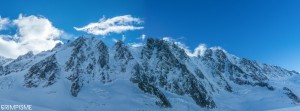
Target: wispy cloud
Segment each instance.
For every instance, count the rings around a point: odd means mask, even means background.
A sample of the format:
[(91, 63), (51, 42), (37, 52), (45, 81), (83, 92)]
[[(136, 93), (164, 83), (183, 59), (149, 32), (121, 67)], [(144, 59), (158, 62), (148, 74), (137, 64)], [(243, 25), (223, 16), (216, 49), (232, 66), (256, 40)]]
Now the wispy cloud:
[(193, 54), (193, 56), (203, 56), (204, 54), (207, 49), (206, 44), (199, 44), (201, 45), (197, 45), (199, 46), (195, 48)]
[[(11, 25), (16, 26), (17, 30), (15, 34), (11, 35), (0, 35), (0, 56), (8, 57), (11, 58), (15, 58), (20, 55), (27, 53), (28, 51), (32, 51), (35, 53), (51, 49), (58, 43), (62, 41), (58, 40), (60, 36), (64, 34), (64, 32), (54, 27), (50, 21), (46, 18), (45, 17), (30, 15), (32, 16), (24, 16), (20, 14), (18, 18), (14, 20), (13, 19), (11, 23), (8, 24)], [(15, 38), (13, 39), (5, 39), (7, 38)], [(11, 20), (6, 19), (9, 21)]]
[(112, 41), (116, 43), (120, 40), (115, 39), (117, 38), (112, 38)]
[(92, 23), (89, 24), (85, 26), (80, 28), (76, 27), (73, 28), (78, 31), (83, 31), (90, 34), (96, 35), (100, 35), (104, 36), (109, 34), (112, 33), (120, 33), (131, 30), (139, 30), (145, 28), (141, 26), (135, 26), (142, 23), (142, 20), (138, 18), (135, 18), (130, 15), (122, 15), (124, 16), (119, 16), (111, 18), (106, 19), (105, 17), (101, 18), (98, 22)]
[(193, 50), (195, 51), (191, 51), (189, 47), (184, 44), (180, 42), (173, 42), (176, 44), (183, 49), (184, 49), (188, 56), (196, 57), (199, 56), (203, 56), (204, 55), (206, 50), (207, 50), (207, 48), (206, 44), (200, 44)]
[(11, 21), (7, 18), (2, 18), (0, 15), (0, 30), (5, 30), (9, 24), (10, 22)]
[[(175, 44), (184, 50), (187, 54), (187, 55), (192, 57), (203, 56), (208, 48), (207, 48), (206, 44), (199, 44), (192, 52), (189, 47), (183, 43), (177, 40), (184, 39), (184, 37), (179, 37), (181, 38), (174, 39), (170, 37), (163, 37), (163, 40), (175, 43)], [(221, 49), (223, 48), (217, 47), (212, 47), (215, 48)]]
[(139, 39), (143, 41), (145, 40), (146, 36), (147, 35), (143, 34), (141, 36), (136, 39)]
[(122, 35), (122, 41), (125, 42), (126, 38), (126, 36), (124, 35)]

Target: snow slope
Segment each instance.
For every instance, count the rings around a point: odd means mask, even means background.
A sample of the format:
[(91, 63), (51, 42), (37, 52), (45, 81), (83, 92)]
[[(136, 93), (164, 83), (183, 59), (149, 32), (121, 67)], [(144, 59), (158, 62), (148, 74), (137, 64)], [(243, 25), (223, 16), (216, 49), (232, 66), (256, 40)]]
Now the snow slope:
[(283, 108), (271, 110), (267, 110), (270, 111), (299, 111), (300, 110), (300, 106), (296, 106), (298, 107), (293, 107)]

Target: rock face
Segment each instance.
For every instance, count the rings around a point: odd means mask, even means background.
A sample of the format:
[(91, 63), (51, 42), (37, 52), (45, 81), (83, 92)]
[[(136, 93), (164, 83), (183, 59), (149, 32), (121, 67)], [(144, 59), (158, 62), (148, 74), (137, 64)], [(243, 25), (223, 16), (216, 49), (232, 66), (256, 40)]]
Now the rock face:
[(131, 61), (134, 59), (132, 55), (128, 49), (128, 48), (122, 41), (118, 41), (114, 46), (115, 52), (114, 59), (117, 63), (119, 65), (121, 73), (122, 72), (126, 72), (126, 67), (129, 63)]
[(57, 61), (55, 57), (55, 55), (51, 55), (53, 56), (48, 57), (45, 59), (36, 64), (31, 67), (30, 68), (28, 72), (24, 77), (25, 78), (24, 83), (25, 81), (24, 85), (29, 88), (33, 87), (37, 87), (40, 86), (45, 87), (49, 86), (53, 84), (57, 81), (58, 78), (57, 78), (60, 72), (60, 69), (58, 65)]
[(230, 54), (220, 48), (211, 48), (204, 50), (202, 54), (190, 56), (184, 48), (174, 42), (163, 40), (149, 38), (143, 46), (139, 47), (135, 47), (125, 44), (121, 41), (116, 42), (112, 47), (108, 47), (105, 43), (95, 38), (80, 37), (74, 41), (63, 45), (58, 45), (53, 50), (44, 52), (36, 55), (30, 52), (14, 60), (10, 63), (4, 66), (0, 65), (0, 77), (18, 72), (25, 72), (24, 79), (24, 86), (28, 88), (43, 87), (48, 87), (56, 84), (61, 80), (67, 80), (70, 84), (69, 89), (70, 94), (75, 97), (80, 95), (82, 89), (91, 83), (107, 84), (119, 79), (124, 79), (130, 81), (143, 92), (147, 94), (152, 95), (157, 98), (156, 104), (163, 108), (169, 108), (173, 106), (171, 101), (165, 93), (170, 93), (191, 98), (192, 102), (200, 107), (210, 109), (218, 107), (213, 95), (218, 95), (222, 90), (232, 94), (236, 90), (234, 86), (249, 87), (257, 86), (263, 88), (268, 91), (282, 90), (286, 96), (296, 103), (300, 102), (297, 94), (293, 93), (293, 91), (286, 87), (276, 89), (273, 84), (268, 83), (270, 79), (299, 75), (296, 71), (289, 71), (280, 67), (268, 65), (245, 59), (241, 59)]
[(300, 103), (300, 98), (289, 89), (290, 88), (284, 87), (283, 90), (286, 95), (292, 100), (296, 103)]
[(106, 45), (101, 41), (96, 40), (96, 38), (91, 38), (89, 41), (87, 38), (81, 37), (75, 41), (68, 46), (73, 47), (73, 49), (71, 55), (69, 59), (66, 63), (65, 71), (70, 72), (71, 74), (68, 78), (72, 83), (71, 89), (71, 93), (73, 96), (77, 96), (77, 95), (84, 83), (88, 83), (89, 81), (93, 79), (97, 79), (101, 81), (103, 83), (110, 82), (109, 71), (110, 70), (109, 61), (108, 49)]
[(142, 65), (136, 65), (134, 69), (135, 70), (133, 74), (132, 81), (136, 81), (139, 84), (147, 83), (142, 86), (149, 86), (149, 87), (153, 86), (157, 86), (169, 91), (175, 93), (179, 95), (184, 95), (186, 94), (192, 97), (193, 100), (200, 106), (208, 108), (212, 108), (216, 107), (214, 102), (210, 96), (207, 90), (201, 81), (201, 79), (205, 79), (200, 77), (199, 81), (192, 72), (188, 70), (186, 65), (182, 64), (173, 54), (170, 47), (169, 43), (167, 41), (161, 40), (148, 39), (146, 46), (143, 48), (142, 53), (141, 59), (142, 61)]

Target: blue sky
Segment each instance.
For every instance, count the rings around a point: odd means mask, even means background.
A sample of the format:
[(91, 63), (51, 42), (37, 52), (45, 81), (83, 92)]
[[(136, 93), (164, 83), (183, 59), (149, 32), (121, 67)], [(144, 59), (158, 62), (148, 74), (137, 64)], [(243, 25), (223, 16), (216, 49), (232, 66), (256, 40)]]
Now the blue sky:
[(75, 0), (73, 1), (67, 0), (8, 0), (6, 1), (1, 1), (0, 8), (0, 15), (2, 18), (7, 17), (11, 19), (17, 19), (19, 14), (28, 15), (39, 15), (43, 16), (52, 22), (53, 26), (65, 32), (74, 36), (83, 35), (88, 34), (81, 31), (77, 31), (72, 27), (83, 27), (92, 22), (96, 22), (104, 16), (108, 18), (124, 15), (131, 15), (144, 21), (141, 25), (145, 28), (141, 30), (129, 31), (118, 34), (110, 34), (103, 40), (111, 41), (111, 37), (120, 38), (125, 34), (127, 42), (140, 42), (136, 38), (143, 34), (149, 37), (153, 37), (160, 38), (168, 36), (186, 44), (192, 50), (201, 43), (205, 43), (208, 46), (221, 46), (229, 52), (237, 56), (270, 64), (281, 66), (288, 69), (300, 71), (300, 1), (296, 0), (289, 0), (287, 1), (279, 0), (192, 0), (172, 1), (168, 0), (164, 1), (160, 0), (111, 0), (107, 1), (97, 0)]

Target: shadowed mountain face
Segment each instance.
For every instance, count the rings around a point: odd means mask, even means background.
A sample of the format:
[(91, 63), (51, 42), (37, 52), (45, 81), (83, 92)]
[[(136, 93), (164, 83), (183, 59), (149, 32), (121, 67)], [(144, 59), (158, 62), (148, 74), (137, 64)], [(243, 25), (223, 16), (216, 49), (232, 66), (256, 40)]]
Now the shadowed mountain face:
[[(0, 80), (7, 76), (17, 74), (24, 74), (23, 79), (22, 86), (30, 89), (39, 88), (51, 88), (52, 85), (61, 84), (59, 81), (68, 81), (67, 90), (71, 96), (78, 97), (83, 90), (90, 87), (90, 83), (105, 84), (113, 84), (115, 81), (122, 80), (128, 81), (136, 87), (146, 95), (153, 95), (156, 105), (162, 108), (172, 108), (173, 104), (168, 95), (170, 93), (179, 96), (190, 98), (190, 102), (197, 105), (202, 108), (211, 109), (219, 107), (220, 101), (215, 97), (223, 92), (235, 94), (239, 89), (236, 87), (249, 88), (261, 88), (267, 92), (271, 92), (278, 91), (285, 95), (293, 103), (300, 103), (298, 95), (288, 86), (277, 85), (270, 81), (293, 76), (299, 76), (299, 72), (289, 71), (280, 67), (260, 63), (246, 59), (241, 59), (230, 54), (219, 48), (210, 48), (198, 55), (190, 55), (181, 47), (175, 43), (169, 41), (149, 38), (143, 46), (136, 47), (125, 44), (121, 41), (117, 42), (114, 46), (110, 47), (103, 42), (95, 38), (79, 37), (77, 40), (63, 45), (58, 45), (54, 49), (34, 55), (30, 52), (14, 60), (1, 59), (0, 74)], [(4, 64), (8, 61), (12, 61), (8, 64)]]

